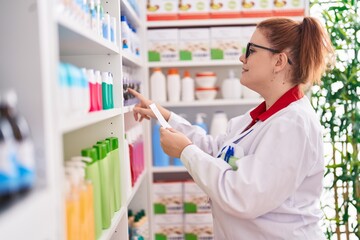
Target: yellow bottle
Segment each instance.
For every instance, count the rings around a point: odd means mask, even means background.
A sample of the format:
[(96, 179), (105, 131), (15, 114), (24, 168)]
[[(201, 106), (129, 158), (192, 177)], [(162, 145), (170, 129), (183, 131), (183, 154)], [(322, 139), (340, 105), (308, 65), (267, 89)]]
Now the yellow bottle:
[(76, 182), (74, 174), (70, 169), (66, 169), (67, 178), (66, 183), (67, 181), (66, 198), (66, 214), (67, 240), (76, 240), (80, 239), (80, 200), (78, 187), (76, 184)]

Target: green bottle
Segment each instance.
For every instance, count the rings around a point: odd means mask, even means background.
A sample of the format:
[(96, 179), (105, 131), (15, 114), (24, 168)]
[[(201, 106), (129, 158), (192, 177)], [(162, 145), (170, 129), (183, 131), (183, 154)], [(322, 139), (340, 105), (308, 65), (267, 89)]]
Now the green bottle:
[(109, 191), (110, 204), (110, 208), (111, 218), (113, 217), (115, 210), (115, 195), (114, 184), (113, 177), (114, 179), (113, 172), (113, 163), (110, 152), (111, 152), (110, 141), (111, 140), (105, 140), (101, 141), (98, 141), (97, 144), (102, 143), (106, 144), (107, 157), (108, 175), (107, 174)]
[(112, 167), (113, 175), (113, 182), (115, 198), (115, 211), (119, 210), (121, 206), (120, 189), (120, 175), (121, 177), (120, 170), (120, 162), (119, 153), (118, 138), (114, 137), (111, 137), (106, 139), (110, 141), (110, 156), (113, 168)]
[(95, 227), (95, 237), (97, 240), (100, 236), (102, 232), (102, 215), (101, 192), (101, 187), (100, 174), (99, 167), (98, 156), (97, 152), (95, 148), (82, 149), (81, 154), (83, 157), (87, 157), (92, 160), (90, 160), (85, 162), (86, 163), (85, 172), (85, 177), (86, 179), (91, 181), (93, 185), (93, 193), (94, 205)]
[(102, 97), (103, 109), (111, 109), (110, 94), (109, 89), (110, 91), (109, 77), (108, 72), (103, 72), (102, 75)]
[(94, 146), (98, 154), (99, 160), (98, 159), (99, 165), (100, 175), (101, 189), (101, 193), (102, 213), (102, 225), (103, 229), (105, 229), (109, 228), (111, 224), (110, 197), (110, 192), (109, 163), (107, 155), (107, 145), (104, 143), (99, 143), (95, 145)]

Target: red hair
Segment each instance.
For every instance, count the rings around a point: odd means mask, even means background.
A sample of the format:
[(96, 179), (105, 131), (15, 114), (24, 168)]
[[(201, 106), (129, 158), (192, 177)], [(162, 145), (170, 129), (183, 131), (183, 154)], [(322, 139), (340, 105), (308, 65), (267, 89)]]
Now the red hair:
[(258, 24), (257, 27), (265, 36), (274, 49), (286, 52), (292, 63), (292, 79), (293, 83), (298, 84), (311, 85), (320, 81), (322, 75), (326, 69), (327, 61), (334, 51), (328, 35), (326, 31), (316, 19), (311, 17), (305, 17), (302, 22), (297, 22), (293, 20), (285, 18), (271, 18), (263, 21)]

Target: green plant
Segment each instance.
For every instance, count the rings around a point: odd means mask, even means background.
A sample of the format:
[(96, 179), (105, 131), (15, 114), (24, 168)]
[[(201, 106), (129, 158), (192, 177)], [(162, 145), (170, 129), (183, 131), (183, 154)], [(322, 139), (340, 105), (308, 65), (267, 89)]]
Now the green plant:
[(321, 201), (324, 212), (324, 225), (328, 239), (342, 239), (351, 240), (356, 238), (360, 239), (360, 162), (359, 157), (360, 135), (360, 46), (360, 0), (336, 0), (334, 1), (317, 1), (312, 3), (312, 12), (318, 10), (327, 29), (336, 52), (336, 66), (322, 78), (322, 83), (314, 88), (312, 102), (321, 118), (321, 122), (325, 129), (325, 148), (327, 169), (325, 175), (325, 196), (330, 197)]

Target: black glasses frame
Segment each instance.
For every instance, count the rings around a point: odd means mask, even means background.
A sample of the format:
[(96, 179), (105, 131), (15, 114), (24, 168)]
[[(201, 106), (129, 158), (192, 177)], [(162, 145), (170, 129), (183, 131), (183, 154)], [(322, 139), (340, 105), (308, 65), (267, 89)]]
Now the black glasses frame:
[[(259, 48), (270, 51), (270, 52), (275, 53), (281, 53), (281, 51), (275, 49), (269, 48), (259, 45), (249, 42), (247, 45), (246, 50), (245, 58), (247, 59), (250, 55), (251, 54), (250, 52), (250, 48), (251, 46)], [(288, 58), (288, 62), (291, 66), (292, 65), (292, 61)]]

